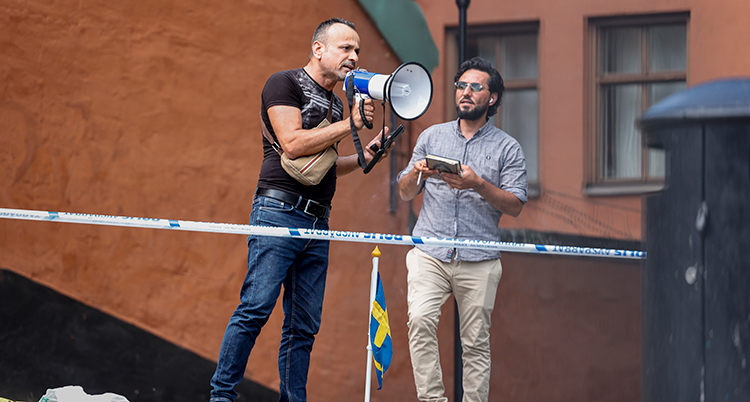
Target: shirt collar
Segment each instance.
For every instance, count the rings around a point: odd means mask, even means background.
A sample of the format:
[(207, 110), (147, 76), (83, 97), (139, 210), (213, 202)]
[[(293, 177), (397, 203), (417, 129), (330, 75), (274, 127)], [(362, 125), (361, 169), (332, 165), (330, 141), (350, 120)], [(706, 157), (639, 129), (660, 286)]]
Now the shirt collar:
[[(487, 119), (486, 123), (474, 134), (472, 138), (478, 137), (484, 135), (489, 129), (488, 127), (492, 124), (490, 119)], [(457, 118), (454, 123), (455, 131), (456, 135), (460, 137), (461, 138), (465, 139), (465, 138), (461, 132), (460, 127), (460, 118)]]

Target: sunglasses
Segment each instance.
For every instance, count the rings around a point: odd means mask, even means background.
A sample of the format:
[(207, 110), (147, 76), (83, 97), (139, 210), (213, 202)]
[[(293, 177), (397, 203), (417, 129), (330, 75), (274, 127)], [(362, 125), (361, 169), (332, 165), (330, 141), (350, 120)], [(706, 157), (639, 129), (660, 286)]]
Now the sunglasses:
[(484, 88), (482, 84), (478, 83), (468, 83), (463, 81), (459, 81), (454, 83), (455, 86), (457, 90), (461, 90), (461, 91), (465, 90), (468, 86), (472, 92), (479, 92), (483, 90)]

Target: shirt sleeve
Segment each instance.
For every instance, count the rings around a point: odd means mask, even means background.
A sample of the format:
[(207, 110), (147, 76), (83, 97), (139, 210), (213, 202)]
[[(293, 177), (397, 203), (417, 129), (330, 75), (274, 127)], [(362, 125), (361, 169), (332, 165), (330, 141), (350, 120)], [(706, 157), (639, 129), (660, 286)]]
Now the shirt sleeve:
[(528, 200), (528, 190), (527, 177), (524, 153), (520, 145), (517, 141), (513, 141), (506, 154), (500, 167), (500, 188), (515, 195), (519, 200), (525, 204)]
[(301, 108), (304, 102), (304, 95), (300, 87), (293, 82), (293, 75), (286, 71), (282, 71), (274, 74), (268, 79), (263, 89), (261, 97), (263, 110), (266, 110), (271, 107), (280, 105)]

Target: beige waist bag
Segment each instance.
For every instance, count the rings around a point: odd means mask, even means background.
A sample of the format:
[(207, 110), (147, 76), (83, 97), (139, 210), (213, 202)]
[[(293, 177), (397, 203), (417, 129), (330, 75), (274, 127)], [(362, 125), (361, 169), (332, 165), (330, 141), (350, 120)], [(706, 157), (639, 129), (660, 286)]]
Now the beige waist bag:
[[(319, 184), (338, 158), (337, 144), (334, 144), (314, 154), (303, 156), (293, 159), (288, 158), (278, 143), (272, 136), (261, 119), (262, 132), (265, 138), (269, 141), (276, 152), (280, 155), (282, 168), (292, 177), (304, 185), (310, 186)], [(330, 124), (332, 113), (332, 94), (327, 117), (316, 127), (316, 129), (326, 127)]]

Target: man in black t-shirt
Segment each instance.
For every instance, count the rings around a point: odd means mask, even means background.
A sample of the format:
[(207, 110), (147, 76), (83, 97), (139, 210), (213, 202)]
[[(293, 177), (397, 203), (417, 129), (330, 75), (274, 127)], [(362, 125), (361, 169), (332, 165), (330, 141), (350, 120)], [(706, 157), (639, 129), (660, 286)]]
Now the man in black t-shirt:
[[(306, 385), (312, 346), (320, 325), (328, 259), (329, 241), (281, 238), (251, 235), (248, 239), (248, 271), (241, 290), (241, 302), (231, 317), (224, 336), (215, 374), (211, 381), (211, 402), (233, 402), (237, 395), (233, 388), (242, 380), (249, 355), (262, 328), (272, 311), (284, 285), (283, 306), (285, 316), (279, 353), (280, 401), (306, 401)], [(350, 122), (343, 119), (343, 103), (333, 92), (335, 85), (345, 79), (347, 73), (355, 69), (360, 48), (360, 40), (353, 24), (335, 17), (320, 24), (314, 34), (309, 62), (305, 67), (276, 73), (268, 79), (262, 93), (262, 122), (289, 158), (313, 154), (351, 135)], [(287, 174), (280, 165), (280, 156), (264, 137), (264, 157), (250, 218), (251, 225), (317, 229), (328, 230), (328, 216), (336, 185), (336, 177), (353, 172), (359, 167), (357, 155), (341, 156), (318, 185), (305, 186)], [(360, 116), (359, 107), (352, 108), (352, 118), (357, 131), (364, 127), (363, 118), (372, 121), (374, 108), (372, 99), (364, 100), (364, 116)], [(369, 146), (379, 143), (382, 132), (364, 148), (365, 158), (369, 164), (374, 155)], [(331, 125), (316, 129), (329, 112), (329, 104), (331, 109)]]

